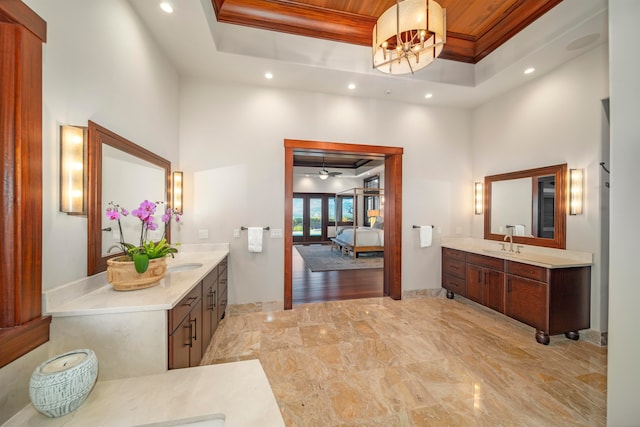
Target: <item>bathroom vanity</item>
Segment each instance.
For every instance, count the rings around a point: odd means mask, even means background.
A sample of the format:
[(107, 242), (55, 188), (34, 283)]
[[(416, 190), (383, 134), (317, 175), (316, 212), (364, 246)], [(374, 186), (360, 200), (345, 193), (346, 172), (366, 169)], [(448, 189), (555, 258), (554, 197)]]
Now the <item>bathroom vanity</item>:
[(568, 339), (579, 340), (579, 331), (590, 328), (590, 276), (591, 254), (547, 248), (525, 247), (521, 253), (502, 251), (496, 243), (477, 239), (446, 239), (442, 245), (442, 287), (447, 290), (447, 298), (452, 299), (458, 294), (522, 322), (536, 329), (535, 338), (541, 344), (550, 344), (549, 336), (564, 333)]
[(47, 291), (44, 296), (46, 304), (45, 311), (52, 316), (51, 335), (51, 352), (55, 354), (77, 348), (90, 348), (96, 353), (99, 363), (99, 381), (163, 373), (170, 369), (197, 366), (210, 341), (220, 320), (224, 315), (227, 302), (227, 268), (228, 244), (220, 244), (202, 251), (181, 250), (174, 258), (169, 258), (167, 264), (167, 274), (157, 286), (135, 291), (115, 291), (102, 273)]

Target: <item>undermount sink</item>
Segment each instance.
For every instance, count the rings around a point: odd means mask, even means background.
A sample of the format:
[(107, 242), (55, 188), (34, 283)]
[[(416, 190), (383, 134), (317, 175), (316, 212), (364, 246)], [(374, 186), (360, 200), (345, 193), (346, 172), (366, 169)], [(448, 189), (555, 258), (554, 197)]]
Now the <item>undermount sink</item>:
[(188, 263), (184, 264), (174, 265), (167, 268), (167, 272), (171, 273), (176, 272), (180, 272), (194, 270), (199, 268), (203, 266), (203, 264), (201, 263)]
[(135, 427), (224, 427), (225, 423), (225, 418), (224, 414), (214, 414), (212, 415), (208, 415), (174, 420), (170, 420), (162, 422), (140, 425)]

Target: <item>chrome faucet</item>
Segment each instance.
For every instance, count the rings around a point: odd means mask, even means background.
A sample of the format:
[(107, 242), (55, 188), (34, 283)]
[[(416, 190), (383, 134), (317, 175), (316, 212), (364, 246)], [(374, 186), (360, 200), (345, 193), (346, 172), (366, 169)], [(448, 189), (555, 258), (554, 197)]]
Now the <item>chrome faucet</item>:
[(509, 240), (510, 245), (509, 248), (509, 252), (513, 252), (513, 238), (511, 234), (506, 234), (503, 240), (505, 241)]

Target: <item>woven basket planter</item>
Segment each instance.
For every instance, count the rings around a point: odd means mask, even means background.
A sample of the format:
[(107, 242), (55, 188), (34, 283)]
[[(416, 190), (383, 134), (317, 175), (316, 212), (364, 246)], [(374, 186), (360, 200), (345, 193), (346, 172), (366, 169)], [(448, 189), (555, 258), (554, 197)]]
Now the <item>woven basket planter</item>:
[(161, 279), (165, 277), (167, 268), (166, 262), (166, 258), (158, 258), (149, 260), (148, 269), (143, 273), (138, 273), (135, 269), (134, 262), (129, 260), (128, 257), (122, 256), (107, 260), (107, 280), (113, 287), (116, 291), (127, 291), (143, 289), (158, 285)]

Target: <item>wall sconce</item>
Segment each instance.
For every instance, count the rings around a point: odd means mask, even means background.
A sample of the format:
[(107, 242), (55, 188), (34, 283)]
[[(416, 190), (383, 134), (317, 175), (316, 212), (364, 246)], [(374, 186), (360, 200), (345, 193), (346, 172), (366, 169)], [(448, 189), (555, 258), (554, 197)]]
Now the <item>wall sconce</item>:
[(86, 175), (87, 155), (86, 143), (87, 139), (87, 128), (85, 127), (62, 125), (60, 133), (60, 211), (72, 215), (86, 215), (87, 211), (87, 199), (86, 195), (87, 179)]
[(172, 181), (172, 209), (180, 214), (184, 213), (183, 212), (183, 198), (182, 194), (183, 186), (183, 171), (174, 171)]
[(475, 202), (474, 211), (476, 215), (479, 215), (483, 213), (483, 183), (481, 182), (475, 182), (474, 189), (474, 198)]
[(583, 212), (583, 169), (570, 169), (569, 184), (569, 215), (581, 215)]
[(367, 211), (367, 214), (370, 219), (370, 225), (372, 228), (375, 223), (377, 218), (378, 217), (380, 216), (380, 211), (376, 209), (372, 209)]

